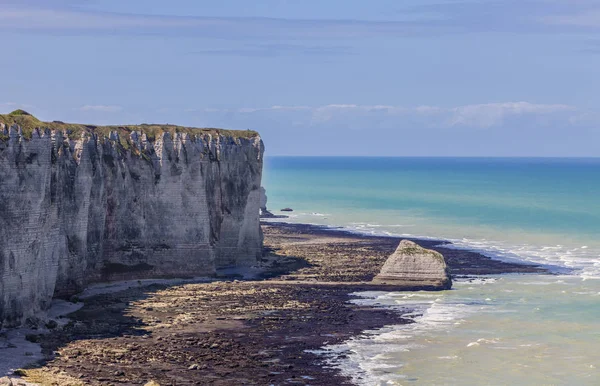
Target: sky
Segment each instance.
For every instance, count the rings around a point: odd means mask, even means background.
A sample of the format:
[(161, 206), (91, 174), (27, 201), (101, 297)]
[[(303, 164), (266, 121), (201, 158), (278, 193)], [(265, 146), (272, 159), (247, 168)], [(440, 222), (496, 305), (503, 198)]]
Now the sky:
[(190, 126), (258, 130), (266, 144), (267, 155), (453, 156), (600, 156), (600, 0), (250, 0), (0, 0), (0, 114), (23, 108), (41, 119), (96, 124), (168, 123)]

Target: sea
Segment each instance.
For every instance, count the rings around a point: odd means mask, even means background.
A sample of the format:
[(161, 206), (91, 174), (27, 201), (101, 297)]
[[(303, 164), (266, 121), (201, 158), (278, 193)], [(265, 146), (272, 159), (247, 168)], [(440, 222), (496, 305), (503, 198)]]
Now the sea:
[(393, 308), (408, 314), (414, 323), (383, 328), (365, 333), (339, 345), (324, 347), (321, 351), (330, 364), (363, 385), (600, 385), (600, 158), (401, 158), (379, 157), (266, 157), (263, 184), (267, 191), (269, 209), (279, 215), (282, 208), (292, 208), (288, 222), (317, 224), (368, 234), (451, 240), (454, 248), (473, 250), (496, 259), (541, 264), (553, 274), (510, 274), (455, 280), (453, 290), (441, 292), (365, 292), (355, 294), (354, 303)]

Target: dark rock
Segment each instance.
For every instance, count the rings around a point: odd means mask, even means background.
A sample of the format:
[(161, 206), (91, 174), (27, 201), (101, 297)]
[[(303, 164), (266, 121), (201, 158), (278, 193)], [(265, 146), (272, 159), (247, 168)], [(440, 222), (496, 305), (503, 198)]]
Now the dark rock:
[(40, 335), (34, 334), (27, 334), (25, 337), (26, 340), (33, 343), (39, 343), (41, 340)]

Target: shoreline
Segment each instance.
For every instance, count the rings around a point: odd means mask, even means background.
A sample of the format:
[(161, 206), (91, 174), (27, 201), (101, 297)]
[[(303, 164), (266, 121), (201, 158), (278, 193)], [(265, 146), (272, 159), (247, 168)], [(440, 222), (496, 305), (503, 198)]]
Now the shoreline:
[[(68, 316), (71, 320), (66, 326), (39, 337), (47, 363), (26, 371), (26, 380), (43, 384), (79, 385), (144, 384), (152, 379), (162, 385), (218, 384), (287, 384), (352, 385), (352, 380), (327, 365), (327, 357), (313, 353), (328, 345), (339, 344), (366, 331), (393, 325), (412, 323), (402, 312), (382, 307), (360, 306), (350, 303), (354, 293), (369, 290), (393, 291), (393, 287), (369, 284), (401, 238), (364, 235), (305, 224), (262, 222), (266, 256), (262, 264), (268, 267), (261, 280), (228, 280), (205, 283), (158, 283), (136, 286), (108, 293), (97, 293), (84, 299), (84, 307)], [(462, 277), (515, 273), (549, 273), (541, 267), (498, 261), (475, 252), (445, 248), (441, 240), (412, 240), (425, 247), (440, 251), (446, 258), (454, 277)]]
[(333, 227), (325, 225), (281, 222), (262, 221), (263, 229), (270, 226), (286, 230), (291, 233), (302, 233), (316, 236), (331, 237), (336, 237), (344, 239), (360, 239), (378, 241), (392, 253), (400, 241), (404, 239), (412, 241), (425, 248), (440, 252), (445, 258), (452, 271), (453, 277), (458, 277), (518, 273), (528, 273), (551, 274), (550, 266), (526, 261), (509, 261), (488, 256), (472, 249), (454, 248), (452, 241), (440, 238), (408, 237), (389, 235), (375, 235), (362, 233), (340, 227)]
[[(560, 264), (555, 264), (550, 261), (538, 260), (534, 258), (526, 259), (510, 251), (509, 252), (496, 248), (500, 241), (484, 246), (480, 246), (477, 239), (470, 240), (465, 243), (464, 241), (456, 238), (433, 236), (395, 233), (384, 231), (376, 231), (377, 228), (365, 229), (361, 229), (346, 225), (339, 225), (325, 224), (310, 222), (291, 222), (282, 218), (261, 218), (261, 225), (290, 226), (304, 228), (317, 234), (322, 231), (325, 235), (331, 232), (335, 232), (341, 235), (359, 237), (401, 240), (406, 239), (425, 246), (429, 249), (438, 250), (433, 247), (443, 247), (444, 251), (453, 250), (457, 250), (474, 253), (479, 255), (486, 259), (490, 259), (518, 266), (528, 266), (537, 267), (539, 271), (543, 273), (559, 274), (570, 274), (577, 270)], [(373, 225), (373, 227), (378, 227), (381, 225)], [(487, 274), (484, 269), (482, 274)], [(534, 244), (532, 248), (538, 248)], [(306, 221), (310, 219), (302, 219)]]

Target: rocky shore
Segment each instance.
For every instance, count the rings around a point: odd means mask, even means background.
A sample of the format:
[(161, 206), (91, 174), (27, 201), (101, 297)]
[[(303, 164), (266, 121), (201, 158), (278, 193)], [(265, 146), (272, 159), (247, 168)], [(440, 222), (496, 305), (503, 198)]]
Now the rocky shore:
[[(224, 277), (219, 281), (207, 283), (133, 285), (121, 291), (85, 298), (83, 308), (68, 316), (71, 320), (66, 326), (30, 338), (40, 341), (46, 361), (19, 372), (27, 381), (45, 385), (143, 385), (153, 380), (161, 385), (348, 385), (352, 382), (331, 368), (324, 367), (323, 358), (306, 351), (341, 342), (366, 330), (392, 324), (411, 323), (399, 313), (382, 308), (362, 307), (348, 303), (353, 292), (374, 289), (370, 282), (399, 243), (397, 238), (362, 236), (310, 225), (265, 223), (263, 227), (266, 251), (263, 265), (268, 268), (260, 278), (248, 280), (237, 277)], [(433, 240), (413, 240), (424, 247), (438, 251), (444, 255), (454, 277), (490, 274), (544, 272), (540, 267), (500, 262), (473, 252), (450, 249)]]

